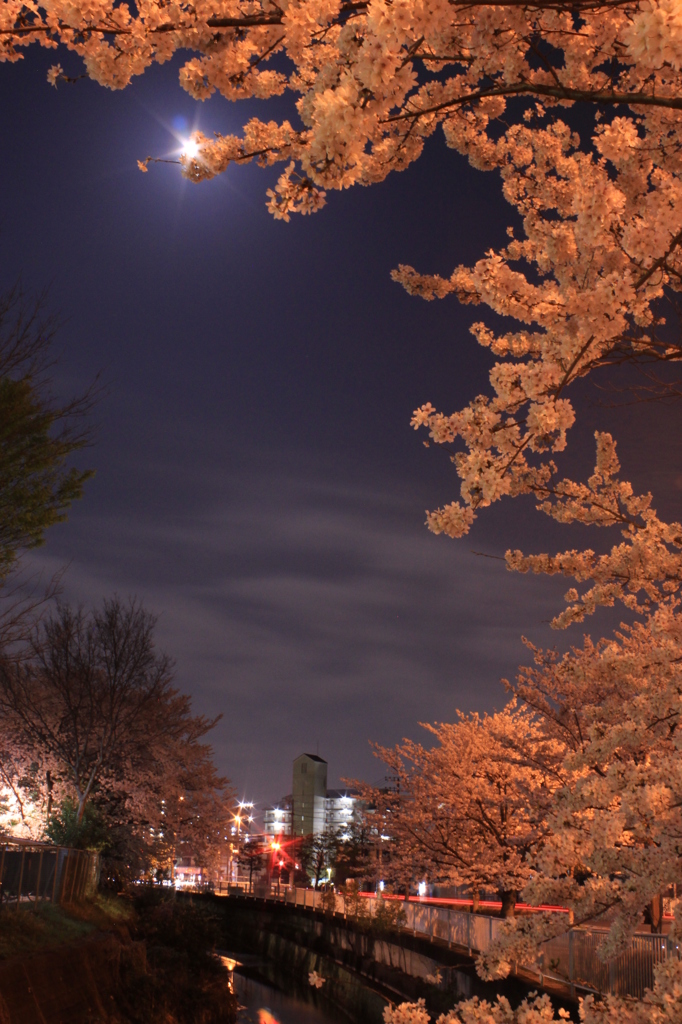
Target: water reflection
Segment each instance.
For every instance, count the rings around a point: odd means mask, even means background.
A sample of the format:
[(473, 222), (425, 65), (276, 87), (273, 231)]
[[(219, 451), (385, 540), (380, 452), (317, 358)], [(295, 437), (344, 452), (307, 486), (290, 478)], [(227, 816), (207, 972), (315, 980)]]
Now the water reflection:
[(314, 1003), (315, 996), (303, 989), (294, 996), (261, 981), (235, 972), (234, 977), (234, 989), (241, 1007), (237, 1020), (239, 1024), (338, 1024), (342, 1022), (349, 1024), (349, 1018), (327, 1007), (322, 1008)]
[(264, 1008), (260, 1008), (258, 1011), (258, 1024), (280, 1024), (277, 1019), (268, 1009)]

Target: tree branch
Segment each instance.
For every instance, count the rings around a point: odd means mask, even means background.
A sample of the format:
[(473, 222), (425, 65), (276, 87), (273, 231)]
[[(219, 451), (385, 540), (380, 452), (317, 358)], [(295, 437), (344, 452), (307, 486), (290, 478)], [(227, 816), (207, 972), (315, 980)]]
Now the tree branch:
[(602, 90), (583, 90), (532, 83), (523, 82), (515, 84), (477, 90), (433, 106), (414, 111), (393, 115), (379, 122), (389, 123), (421, 117), (478, 100), (498, 96), (535, 95), (574, 102), (584, 102), (607, 106), (623, 104), (633, 106), (650, 106), (677, 109), (682, 109), (682, 98), (673, 96), (660, 96), (644, 93), (620, 93)]

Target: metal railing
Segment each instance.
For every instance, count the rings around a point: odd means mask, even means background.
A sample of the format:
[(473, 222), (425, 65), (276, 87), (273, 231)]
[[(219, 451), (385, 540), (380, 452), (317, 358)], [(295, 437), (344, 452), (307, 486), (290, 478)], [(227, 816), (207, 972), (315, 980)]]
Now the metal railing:
[(11, 838), (0, 838), (0, 907), (19, 907), (45, 900), (55, 903), (77, 902), (95, 894), (99, 882), (100, 860), (99, 854), (88, 851), (76, 850), (43, 843)]
[[(579, 926), (541, 944), (539, 961), (532, 965), (517, 965), (517, 973), (533, 975), (540, 986), (557, 986), (569, 990), (573, 996), (579, 990), (642, 998), (645, 989), (653, 986), (655, 966), (671, 957), (680, 959), (680, 947), (665, 935), (637, 933), (632, 937), (628, 950), (609, 961), (600, 960), (597, 949), (606, 936), (606, 931)], [(419, 901), (409, 900), (400, 904), (406, 916), (402, 929), (467, 951), (469, 955), (485, 952), (499, 935), (503, 918), (472, 913)], [(306, 889), (286, 889), (282, 898), (286, 903), (311, 909), (332, 911), (330, 898), (317, 891)], [(376, 915), (377, 897), (367, 896), (361, 902), (369, 921)], [(335, 894), (335, 912), (346, 916), (347, 910), (343, 895)]]

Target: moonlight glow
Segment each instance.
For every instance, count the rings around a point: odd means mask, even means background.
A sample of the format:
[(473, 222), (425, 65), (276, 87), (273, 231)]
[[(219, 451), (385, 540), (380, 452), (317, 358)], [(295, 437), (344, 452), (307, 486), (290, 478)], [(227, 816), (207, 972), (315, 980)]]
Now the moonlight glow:
[(196, 159), (199, 153), (199, 145), (191, 138), (183, 141), (182, 148), (182, 155), (191, 160)]

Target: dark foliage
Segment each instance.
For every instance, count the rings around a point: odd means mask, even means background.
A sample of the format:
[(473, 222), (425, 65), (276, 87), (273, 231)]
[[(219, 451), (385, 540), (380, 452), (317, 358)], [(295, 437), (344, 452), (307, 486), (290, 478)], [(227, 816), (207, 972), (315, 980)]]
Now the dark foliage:
[(65, 519), (71, 503), (81, 496), (84, 483), (93, 473), (68, 466), (70, 456), (88, 443), (90, 436), (85, 417), (92, 405), (93, 392), (62, 404), (51, 393), (49, 374), (54, 358), (52, 351), (57, 324), (54, 318), (44, 314), (44, 301), (27, 302), (18, 287), (0, 296), (0, 580), (12, 569), (21, 550), (41, 545), (48, 527)]
[(179, 900), (158, 889), (144, 889), (134, 901), (138, 916), (136, 928), (137, 952), (122, 963), (122, 983), (119, 1006), (129, 1024), (234, 1024), (236, 1017), (236, 1000), (229, 988), (229, 974), (212, 951), (218, 936), (217, 920), (210, 911), (189, 901)]
[(67, 797), (61, 804), (59, 810), (50, 817), (46, 831), (47, 838), (57, 845), (80, 849), (102, 852), (108, 847), (109, 842), (108, 829), (99, 810), (91, 803), (86, 805), (82, 819), (78, 820), (78, 803)]

